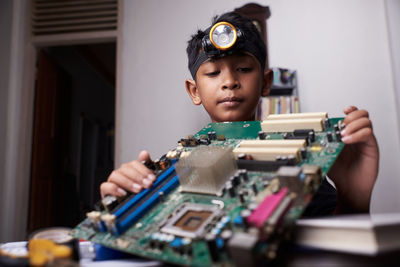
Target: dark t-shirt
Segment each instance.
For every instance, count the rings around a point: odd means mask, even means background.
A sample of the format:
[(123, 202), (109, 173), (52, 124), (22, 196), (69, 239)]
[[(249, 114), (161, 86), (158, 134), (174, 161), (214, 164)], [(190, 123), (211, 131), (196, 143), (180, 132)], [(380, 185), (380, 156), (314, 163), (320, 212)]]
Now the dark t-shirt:
[(302, 216), (303, 218), (310, 217), (325, 216), (332, 215), (336, 207), (337, 201), (337, 192), (335, 188), (325, 179), (324, 179), (316, 193), (314, 195), (311, 201), (304, 211)]

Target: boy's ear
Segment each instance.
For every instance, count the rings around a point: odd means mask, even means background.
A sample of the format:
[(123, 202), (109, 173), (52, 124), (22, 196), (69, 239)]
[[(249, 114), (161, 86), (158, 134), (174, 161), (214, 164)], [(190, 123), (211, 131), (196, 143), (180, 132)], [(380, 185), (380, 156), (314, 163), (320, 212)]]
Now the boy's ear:
[(191, 97), (192, 101), (195, 105), (199, 105), (202, 103), (201, 99), (199, 95), (198, 89), (195, 81), (191, 79), (186, 79), (185, 84), (186, 90), (190, 97)]
[(268, 70), (264, 72), (263, 77), (263, 85), (261, 93), (261, 96), (265, 97), (266, 96), (270, 93), (271, 85), (272, 87), (273, 77), (273, 71), (269, 69)]

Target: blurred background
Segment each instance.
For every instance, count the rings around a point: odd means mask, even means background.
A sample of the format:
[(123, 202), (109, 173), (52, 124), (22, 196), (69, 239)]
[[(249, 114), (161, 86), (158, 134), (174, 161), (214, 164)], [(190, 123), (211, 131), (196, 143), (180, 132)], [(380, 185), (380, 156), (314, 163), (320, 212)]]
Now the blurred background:
[(266, 31), (269, 66), (295, 69), (297, 74), (297, 94), (301, 112), (327, 111), (331, 117), (343, 116), (342, 109), (351, 104), (369, 111), (380, 148), (381, 157), (379, 177), (372, 196), (371, 212), (400, 211), (399, 120), (400, 80), (400, 2), (395, 0), (293, 0), (237, 1), (137, 0), (1, 0), (0, 6), (0, 242), (26, 240), (26, 234), (39, 228), (58, 225), (74, 226), (99, 197), (99, 185), (113, 169), (128, 161), (135, 159), (140, 150), (147, 149), (155, 159), (175, 146), (180, 138), (196, 132), (210, 121), (202, 108), (192, 104), (185, 91), (184, 82), (190, 75), (187, 69), (186, 44), (192, 34), (209, 26), (213, 16), (242, 7), (250, 2), (269, 8), (270, 15), (266, 22)]

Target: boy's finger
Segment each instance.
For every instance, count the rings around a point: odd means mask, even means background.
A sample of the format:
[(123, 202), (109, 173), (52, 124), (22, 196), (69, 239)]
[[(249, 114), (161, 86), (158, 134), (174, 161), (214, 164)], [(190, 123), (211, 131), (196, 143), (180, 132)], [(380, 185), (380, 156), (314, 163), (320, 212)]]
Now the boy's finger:
[(139, 179), (147, 178), (148, 176), (153, 174), (151, 170), (149, 169), (144, 165), (138, 161), (133, 161), (120, 165), (122, 166), (118, 170), (124, 173), (127, 177), (139, 182)]
[(156, 178), (152, 171), (146, 167), (146, 166), (141, 163), (137, 161), (132, 161), (134, 162), (130, 162), (128, 166), (132, 169), (130, 170), (137, 172), (137, 174), (135, 177), (137, 182), (142, 184), (141, 185), (145, 188), (149, 188)]
[(150, 155), (148, 152), (149, 151), (144, 150), (140, 152), (138, 156), (138, 160), (139, 162), (146, 161), (146, 162), (151, 160)]
[(368, 118), (364, 117), (362, 117), (346, 125), (346, 126), (341, 132), (342, 137), (353, 134), (363, 128), (371, 128), (372, 130), (372, 123)]
[(348, 135), (344, 137), (342, 137), (342, 141), (346, 144), (352, 144), (365, 141), (372, 136), (372, 129), (370, 128), (364, 128), (350, 135)]
[(346, 115), (356, 110), (358, 110), (358, 108), (354, 106), (350, 106), (346, 107), (343, 111)]
[(347, 115), (344, 120), (344, 123), (347, 125), (351, 123), (353, 121), (363, 117), (369, 118), (369, 113), (365, 110), (355, 110)]
[(149, 154), (146, 150), (144, 150), (140, 152), (138, 156), (138, 162), (136, 162), (134, 163), (136, 168), (142, 173), (144, 174), (144, 180), (142, 181), (142, 185), (146, 188), (150, 187), (151, 184), (155, 181), (156, 177), (150, 169), (149, 169), (144, 165), (140, 162), (146, 161), (145, 162), (151, 161), (151, 158)]
[(103, 182), (100, 187), (101, 197), (103, 198), (107, 195), (119, 196), (120, 197), (124, 196), (128, 193), (126, 191), (121, 188), (120, 188), (115, 184), (108, 182)]
[(149, 175), (154, 173), (143, 164), (139, 161), (133, 161), (128, 163), (130, 168), (133, 168), (143, 175), (143, 177), (147, 177)]
[[(120, 169), (117, 170), (117, 171), (128, 179), (130, 179), (132, 183), (133, 182), (140, 184), (143, 186), (143, 180), (149, 175), (146, 173), (142, 173), (138, 168), (136, 165), (140, 166), (142, 164), (138, 162), (130, 162), (122, 165)], [(149, 183), (147, 181), (145, 187), (147, 188)]]
[[(133, 181), (127, 177), (122, 173), (118, 170), (112, 172), (107, 181), (113, 183), (122, 188), (131, 192), (136, 193), (140, 192), (142, 189), (141, 181), (138, 179), (137, 179), (134, 181)], [(140, 181), (135, 181), (138, 180)]]

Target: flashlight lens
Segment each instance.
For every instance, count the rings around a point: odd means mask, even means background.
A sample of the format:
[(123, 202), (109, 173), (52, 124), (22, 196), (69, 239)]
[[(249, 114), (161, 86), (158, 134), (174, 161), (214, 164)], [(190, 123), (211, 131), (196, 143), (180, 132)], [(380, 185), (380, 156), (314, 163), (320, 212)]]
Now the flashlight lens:
[(236, 41), (236, 30), (229, 25), (225, 24), (221, 24), (216, 27), (212, 33), (211, 37), (214, 44), (218, 49), (229, 49)]

